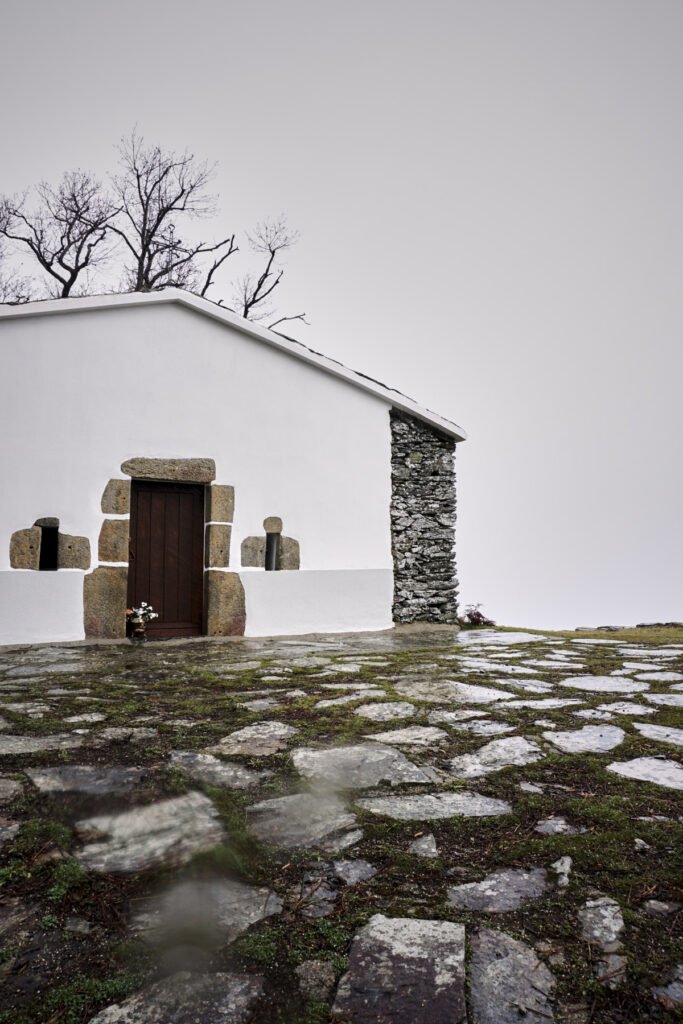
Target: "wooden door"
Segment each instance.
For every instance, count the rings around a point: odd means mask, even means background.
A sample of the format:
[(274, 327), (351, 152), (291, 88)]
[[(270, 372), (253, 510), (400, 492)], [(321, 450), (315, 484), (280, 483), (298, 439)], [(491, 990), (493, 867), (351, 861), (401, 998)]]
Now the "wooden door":
[(192, 636), (202, 634), (203, 599), (204, 487), (200, 486), (158, 482), (133, 481), (131, 495), (130, 549), (128, 584), (128, 607), (138, 606), (146, 600), (160, 616), (148, 624), (147, 633), (150, 637)]

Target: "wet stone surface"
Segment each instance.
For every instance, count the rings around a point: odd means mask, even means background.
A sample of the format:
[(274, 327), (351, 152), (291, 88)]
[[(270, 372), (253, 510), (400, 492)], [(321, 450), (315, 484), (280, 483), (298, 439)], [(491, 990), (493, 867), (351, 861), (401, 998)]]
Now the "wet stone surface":
[(233, 879), (216, 880), (193, 880), (177, 883), (158, 895), (138, 902), (130, 925), (134, 932), (143, 934), (146, 939), (159, 943), (181, 931), (192, 933), (195, 938), (200, 934), (205, 945), (221, 946), (231, 941), (256, 922), (281, 912), (283, 904), (281, 899), (266, 888), (249, 886)]
[(78, 792), (92, 794), (111, 794), (128, 792), (141, 783), (147, 773), (142, 768), (102, 768), (86, 765), (74, 765), (62, 767), (50, 767), (42, 769), (27, 769), (26, 775), (40, 793)]
[(585, 691), (591, 693), (620, 693), (631, 694), (648, 690), (649, 687), (647, 683), (626, 678), (620, 679), (610, 677), (592, 676), (566, 677), (562, 683), (563, 687)]
[(396, 785), (407, 783), (428, 783), (435, 778), (433, 771), (419, 768), (398, 751), (380, 744), (367, 742), (361, 745), (345, 746), (320, 750), (304, 748), (294, 752), (292, 759), (294, 766), (301, 775), (320, 784), (351, 789), (364, 788), (386, 782)]
[(230, 755), (266, 756), (287, 748), (292, 737), (299, 731), (294, 727), (280, 722), (261, 722), (241, 729), (225, 737), (216, 745), (208, 748), (207, 752)]
[(0, 778), (0, 805), (11, 802), (15, 798), (23, 792), (23, 787), (20, 781), (9, 778)]
[(678, 790), (683, 790), (683, 767), (678, 762), (652, 757), (643, 757), (624, 762), (615, 762), (607, 766), (607, 770), (627, 778), (651, 783)]
[(410, 718), (415, 715), (415, 707), (411, 703), (397, 701), (395, 702), (381, 703), (362, 705), (354, 710), (354, 714), (360, 717), (374, 721), (390, 721), (394, 719), (401, 719)]
[(504, 734), (514, 731), (515, 726), (500, 722), (485, 720), (473, 720), (475, 721), (455, 722), (451, 726), (454, 730), (467, 733), (478, 736), (488, 736)]
[(242, 765), (223, 761), (213, 755), (205, 753), (195, 753), (187, 751), (172, 751), (169, 760), (170, 766), (195, 781), (238, 790), (249, 789), (259, 784), (262, 779), (267, 777), (272, 773), (265, 771), (254, 771), (246, 768)]
[(44, 751), (63, 750), (73, 749), (82, 745), (83, 740), (74, 735), (62, 734), (31, 737), (27, 736), (19, 736), (3, 734), (0, 738), (0, 756), (11, 756), (19, 754), (31, 754), (40, 753)]
[(593, 970), (598, 980), (612, 989), (623, 983), (625, 975), (626, 959), (620, 952), (623, 947), (620, 937), (625, 927), (622, 912), (618, 902), (606, 896), (602, 896), (588, 900), (578, 915), (582, 928), (582, 938), (587, 942), (597, 947), (600, 953), (593, 963)]
[(0, 1024), (231, 1024), (393, 1024), (557, 1022), (561, 1024), (666, 1024), (680, 1008), (682, 927), (683, 773), (683, 629), (648, 641), (637, 631), (624, 639), (414, 626), (374, 634), (21, 648), (0, 653)]
[(356, 802), (358, 806), (374, 814), (400, 820), (433, 820), (460, 816), (469, 817), (485, 817), (510, 813), (511, 807), (507, 802), (468, 791), (462, 791), (455, 793), (435, 793), (418, 796), (391, 796), (361, 799)]
[(346, 860), (335, 861), (333, 865), (334, 872), (336, 876), (348, 885), (354, 885), (359, 882), (366, 881), (373, 877), (377, 872), (375, 868), (368, 862), (362, 859)]
[(188, 1024), (245, 1024), (254, 1019), (253, 1014), (262, 990), (262, 981), (258, 976), (222, 973), (200, 974), (181, 972), (151, 986), (122, 1003), (108, 1007), (91, 1019), (90, 1024)]
[(611, 750), (623, 742), (625, 734), (622, 729), (612, 726), (586, 726), (576, 731), (549, 732), (543, 733), (543, 737), (566, 753), (594, 752), (601, 753)]
[(574, 836), (584, 833), (586, 829), (572, 825), (563, 816), (553, 816), (537, 823), (534, 827), (535, 832), (545, 835), (565, 835)]
[(207, 797), (198, 793), (190, 793), (184, 796), (110, 816), (104, 815), (76, 822), (76, 832), (87, 843), (77, 855), (77, 859), (88, 870), (112, 874), (137, 872), (160, 866), (176, 866), (184, 863), (197, 853), (214, 847), (224, 839), (224, 832), (213, 804)]
[(351, 946), (348, 971), (340, 980), (332, 1010), (332, 1020), (404, 1024), (428, 1020), (433, 1024), (466, 1024), (465, 989), (465, 931), (464, 926), (444, 921), (432, 921), (391, 918), (376, 914), (356, 935)]
[(653, 989), (653, 994), (656, 1000), (667, 1010), (673, 1010), (683, 1006), (683, 963), (679, 963), (673, 968), (666, 980), (666, 983)]
[(339, 797), (304, 793), (263, 801), (253, 805), (248, 810), (249, 829), (262, 840), (281, 846), (294, 848), (299, 847), (316, 846), (321, 840), (328, 839), (335, 834), (347, 830), (356, 823), (355, 816), (347, 810), (345, 803)]
[(363, 738), (385, 744), (408, 747), (420, 747), (429, 749), (447, 741), (448, 735), (444, 730), (431, 726), (413, 726), (400, 729), (391, 730), (373, 734), (367, 734)]
[(555, 987), (555, 979), (550, 971), (527, 945), (500, 931), (481, 929), (471, 938), (472, 956), (470, 972), (472, 1024), (519, 1024), (520, 1020), (532, 1024), (544, 1024), (555, 1019), (552, 1000)]
[(649, 722), (645, 723), (633, 722), (634, 727), (640, 734), (646, 738), (660, 741), (669, 745), (679, 747), (683, 747), (683, 729), (655, 725)]
[(436, 840), (433, 833), (428, 834), (417, 838), (408, 846), (408, 852), (416, 856), (424, 857), (430, 859), (436, 858), (439, 854)]
[(519, 869), (501, 870), (488, 876), (480, 882), (468, 883), (452, 888), (448, 891), (448, 901), (454, 908), (467, 910), (500, 913), (516, 910), (527, 903), (540, 898), (548, 889), (546, 869), (535, 868), (530, 870)]
[(537, 744), (522, 737), (511, 737), (492, 741), (470, 754), (462, 755), (451, 760), (450, 770), (454, 776), (465, 779), (483, 776), (510, 766), (531, 764), (545, 756)]

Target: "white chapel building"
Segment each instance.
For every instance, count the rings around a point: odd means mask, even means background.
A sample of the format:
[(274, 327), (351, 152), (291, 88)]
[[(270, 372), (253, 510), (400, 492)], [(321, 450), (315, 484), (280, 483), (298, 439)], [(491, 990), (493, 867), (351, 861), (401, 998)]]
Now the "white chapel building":
[(150, 637), (296, 634), (384, 629), (405, 621), (456, 622), (454, 446), (466, 437), (462, 429), (401, 394), (204, 299), (171, 288), (160, 292), (88, 297), (0, 306), (0, 644), (125, 637), (126, 609), (147, 600), (159, 614), (148, 630)]

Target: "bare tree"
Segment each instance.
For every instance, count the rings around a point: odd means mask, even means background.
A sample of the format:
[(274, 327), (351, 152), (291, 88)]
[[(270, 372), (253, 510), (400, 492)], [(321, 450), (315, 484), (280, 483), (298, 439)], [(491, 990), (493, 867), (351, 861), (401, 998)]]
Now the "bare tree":
[[(298, 241), (298, 234), (289, 229), (283, 216), (278, 219), (258, 224), (252, 235), (247, 235), (251, 251), (265, 256), (265, 265), (260, 275), (246, 274), (237, 283), (235, 292), (237, 312), (244, 317), (256, 321), (268, 319), (274, 314), (270, 302), (273, 293), (282, 280), (284, 271), (278, 264), (279, 257)], [(300, 320), (306, 324), (305, 313), (281, 317), (268, 326), (272, 328), (286, 321)]]
[(27, 196), (3, 198), (0, 219), (0, 235), (28, 250), (45, 272), (53, 279), (50, 292), (58, 297), (66, 297), (71, 294), (80, 276), (99, 265), (109, 254), (105, 241), (116, 209), (108, 198), (103, 195), (100, 183), (87, 173), (77, 170), (65, 174), (56, 189), (44, 182), (37, 187), (38, 203), (33, 211), (28, 209)]
[[(111, 177), (112, 195), (107, 195), (97, 180), (82, 171), (67, 172), (56, 189), (43, 182), (37, 189), (39, 203), (30, 211), (27, 196), (0, 199), (0, 240), (9, 239), (16, 250), (25, 248), (52, 280), (51, 293), (63, 297), (73, 294), (87, 294), (92, 285), (90, 274), (110, 260), (116, 269), (124, 252), (124, 291), (153, 291), (175, 286), (205, 297), (217, 290), (216, 279), (229, 259), (240, 250), (233, 233), (216, 242), (188, 241), (191, 223), (216, 213), (216, 199), (209, 190), (214, 168), (186, 151), (180, 154), (147, 144), (135, 130), (119, 144), (119, 173)], [(283, 277), (282, 256), (299, 239), (282, 218), (263, 222), (247, 237), (249, 250), (263, 269), (258, 273), (248, 273), (233, 285), (235, 302), (229, 307), (245, 318), (265, 322), (273, 329), (288, 321), (306, 321), (303, 313), (275, 318), (271, 300)], [(23, 301), (29, 296), (31, 281), (6, 273), (0, 280), (0, 301)]]
[(200, 273), (198, 262), (202, 255), (222, 252), (219, 262), (209, 273), (200, 293), (204, 295), (210, 286), (216, 269), (237, 250), (232, 236), (211, 244), (201, 242), (195, 245), (183, 242), (178, 231), (179, 218), (197, 219), (212, 215), (215, 211), (215, 197), (209, 194), (208, 186), (214, 171), (205, 163), (196, 162), (193, 154), (164, 151), (158, 146), (146, 145), (143, 138), (134, 131), (129, 138), (122, 140), (119, 149), (121, 173), (113, 177), (112, 182), (116, 201), (120, 208), (120, 216), (112, 228), (127, 250), (130, 260), (126, 272), (126, 285), (132, 291), (150, 291), (173, 286), (197, 288)]

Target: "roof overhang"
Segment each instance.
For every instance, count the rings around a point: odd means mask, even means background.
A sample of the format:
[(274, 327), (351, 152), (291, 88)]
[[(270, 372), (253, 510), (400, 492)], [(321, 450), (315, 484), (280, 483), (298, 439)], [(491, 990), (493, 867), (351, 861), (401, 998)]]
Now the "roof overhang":
[(465, 440), (467, 435), (460, 426), (426, 409), (410, 398), (309, 348), (302, 343), (256, 324), (213, 302), (182, 290), (169, 288), (161, 291), (89, 296), (84, 297), (38, 301), (13, 305), (0, 305), (0, 321), (31, 317), (165, 304), (177, 304), (229, 326), (258, 341), (309, 364), (391, 404), (394, 408), (410, 415), (458, 441)]

